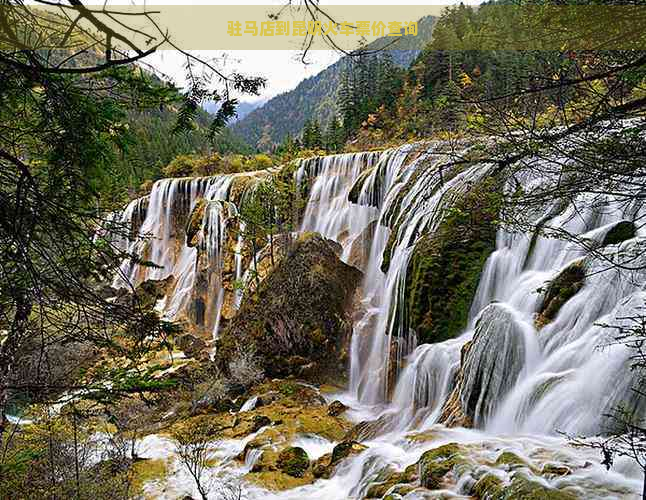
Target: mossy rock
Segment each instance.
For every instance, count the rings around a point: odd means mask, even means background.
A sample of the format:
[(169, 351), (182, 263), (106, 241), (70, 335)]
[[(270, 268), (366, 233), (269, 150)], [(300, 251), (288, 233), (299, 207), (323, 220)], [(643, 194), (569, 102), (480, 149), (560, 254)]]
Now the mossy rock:
[(305, 475), (310, 463), (309, 458), (305, 450), (299, 447), (288, 447), (279, 453), (276, 464), (279, 470), (293, 477), (301, 478)]
[(379, 419), (370, 421), (362, 421), (354, 425), (350, 431), (344, 436), (344, 441), (353, 441), (360, 442), (372, 439), (379, 435), (390, 420), (387, 415)]
[(299, 478), (290, 475), (278, 470), (273, 471), (267, 471), (247, 473), (244, 477), (245, 480), (258, 485), (262, 488), (275, 491), (283, 491), (313, 483), (314, 478), (309, 474)]
[[(238, 315), (234, 317), (219, 337), (217, 344), (216, 364), (226, 373), (229, 361), (238, 347), (244, 348), (253, 345), (260, 365), (266, 376), (273, 378), (300, 377), (315, 382), (336, 382), (347, 370), (341, 354), (347, 350), (352, 330), (352, 313), (354, 294), (361, 280), (361, 272), (341, 261), (338, 256), (339, 245), (314, 233), (299, 236), (290, 251), (261, 283), (258, 289), (245, 295)], [(303, 363), (294, 363), (298, 359)]]
[(443, 478), (457, 466), (467, 462), (462, 455), (462, 448), (456, 443), (451, 443), (428, 451), (423, 454), (417, 463), (419, 479), (421, 486), (430, 490), (441, 489)]
[(525, 460), (520, 457), (514, 453), (509, 451), (503, 451), (497, 458), (495, 464), (498, 466), (505, 466), (509, 468), (522, 467), (528, 466)]
[(143, 492), (143, 488), (148, 482), (157, 481), (163, 482), (166, 477), (168, 472), (168, 465), (166, 461), (162, 459), (140, 459), (134, 461), (130, 468), (130, 475), (133, 490), (137, 492)]
[(362, 452), (367, 449), (367, 447), (352, 441), (344, 441), (335, 446), (332, 453), (328, 453), (320, 457), (314, 463), (312, 469), (312, 473), (315, 478), (321, 478), (328, 479), (333, 475), (335, 467), (344, 459)]
[(498, 182), (492, 178), (486, 178), (459, 198), (435, 233), (423, 236), (416, 245), (407, 269), (405, 294), (407, 311), (397, 311), (398, 319), (416, 332), (419, 343), (435, 343), (454, 338), (466, 327), (470, 309), (486, 259), (495, 249), (496, 221), (501, 201)]
[(515, 473), (513, 477), (510, 485), (504, 488), (504, 493), (502, 497), (492, 497), (492, 499), (509, 500), (521, 499), (526, 500), (575, 500), (579, 497), (574, 493), (570, 491), (553, 488), (548, 487), (536, 481), (529, 479), (525, 474)]
[(340, 401), (336, 400), (334, 401), (328, 405), (328, 415), (335, 417), (340, 415), (344, 413), (348, 408), (347, 406)]
[(571, 474), (572, 470), (567, 466), (562, 464), (548, 463), (543, 465), (541, 472), (541, 475), (546, 476), (566, 476)]
[[(372, 174), (375, 170), (376, 167), (372, 167), (363, 171), (359, 176), (353, 185), (349, 193), (348, 197), (348, 201), (355, 204), (359, 203), (359, 197), (362, 191), (366, 181)], [(370, 206), (377, 206), (378, 200), (372, 199), (367, 201)]]
[(478, 479), (478, 480), (473, 487), (472, 494), (477, 498), (483, 500), (491, 500), (502, 497), (504, 490), (503, 481), (495, 475), (491, 473), (487, 473)]
[(120, 304), (130, 303), (139, 305), (142, 309), (146, 309), (154, 307), (157, 301), (165, 297), (175, 284), (175, 279), (172, 275), (160, 280), (149, 279), (139, 284), (134, 290), (134, 294), (124, 288), (117, 291), (116, 298), (116, 302)]
[(633, 222), (624, 220), (617, 223), (609, 229), (604, 238), (601, 245), (603, 246), (621, 243), (626, 240), (631, 239), (636, 236), (636, 227)]
[(562, 307), (569, 300), (582, 288), (585, 282), (586, 273), (583, 259), (575, 261), (560, 272), (548, 285), (543, 302), (539, 310), (535, 324), (540, 328), (554, 320)]
[(207, 345), (204, 340), (201, 339), (190, 334), (185, 334), (178, 337), (175, 343), (178, 348), (184, 352), (187, 357), (198, 359), (205, 355), (208, 356), (205, 352)]
[(417, 480), (417, 469), (415, 465), (411, 465), (402, 472), (395, 471), (391, 468), (387, 468), (376, 477), (374, 482), (369, 485), (366, 494), (366, 498), (384, 498), (389, 494), (404, 495), (416, 488), (416, 485), (410, 484)]
[(318, 479), (319, 478), (329, 479), (333, 470), (331, 466), (331, 462), (332, 454), (328, 453), (323, 455), (316, 460), (312, 466), (312, 472), (314, 477)]
[(345, 441), (340, 443), (334, 447), (331, 457), (331, 465), (333, 466), (337, 464), (342, 460), (350, 456), (355, 455), (361, 453), (367, 449), (367, 447), (355, 441)]

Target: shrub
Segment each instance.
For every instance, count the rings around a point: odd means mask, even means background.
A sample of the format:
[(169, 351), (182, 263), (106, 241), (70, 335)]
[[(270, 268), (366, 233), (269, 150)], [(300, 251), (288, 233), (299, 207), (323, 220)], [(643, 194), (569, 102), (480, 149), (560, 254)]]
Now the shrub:
[(256, 351), (253, 346), (243, 347), (238, 345), (228, 365), (231, 383), (247, 388), (262, 380), (264, 376), (264, 372), (256, 355)]

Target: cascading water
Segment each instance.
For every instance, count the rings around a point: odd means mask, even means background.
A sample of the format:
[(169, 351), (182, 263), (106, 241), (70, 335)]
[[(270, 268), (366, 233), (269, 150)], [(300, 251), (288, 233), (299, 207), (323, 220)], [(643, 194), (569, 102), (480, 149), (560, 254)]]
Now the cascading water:
[[(411, 255), (422, 236), (436, 232), (458, 199), (491, 173), (492, 165), (479, 163), (448, 167), (447, 144), (437, 142), (408, 145), (380, 153), (353, 153), (303, 160), (294, 176), (298, 186), (308, 186), (309, 194), (300, 231), (315, 231), (342, 244), (342, 259), (364, 270), (360, 310), (354, 323), (348, 392), (337, 396), (354, 408), (355, 418), (381, 420), (380, 436), (369, 442), (369, 450), (343, 463), (331, 479), (279, 494), (275, 498), (362, 498), (369, 483), (389, 464), (399, 470), (417, 461), (424, 450), (450, 441), (478, 444), (483, 463), (493, 463), (500, 449), (513, 448), (522, 454), (582, 457), (592, 460), (593, 453), (571, 451), (557, 432), (594, 434), (603, 431), (603, 415), (631, 395), (633, 376), (627, 368), (630, 352), (622, 345), (610, 345), (608, 330), (601, 323), (618, 324), (644, 307), (646, 272), (608, 270), (610, 262), (631, 262), (634, 267), (646, 263), (646, 235), (642, 230), (624, 243), (602, 246), (606, 234), (621, 221), (634, 221), (645, 215), (641, 206), (621, 206), (609, 198), (582, 204), (583, 210), (573, 204), (554, 203), (529, 214), (535, 224), (564, 229), (598, 250), (596, 255), (584, 255), (578, 243), (498, 229), (495, 249), (483, 267), (464, 331), (456, 338), (422, 346), (402, 319), (407, 306), (404, 292)], [(131, 249), (164, 268), (147, 268), (126, 262), (121, 270), (133, 283), (175, 275), (177, 281), (164, 309), (173, 318), (185, 309), (196, 284), (197, 250), (187, 246), (176, 215), (186, 218), (200, 196), (210, 201), (202, 222), (200, 245), (216, 272), (220, 268), (226, 219), (237, 209), (226, 201), (232, 177), (224, 176), (204, 179), (159, 181), (154, 187), (139, 234), (153, 236), (145, 243)], [(537, 316), (546, 296), (546, 284), (574, 264), (586, 270), (584, 283), (549, 322), (538, 329)], [(455, 401), (478, 430), (448, 429), (438, 425), (449, 401)], [(600, 480), (600, 464), (568, 480), (573, 484), (606, 481), (634, 491), (636, 482), (616, 474)], [(427, 444), (411, 445), (406, 433), (435, 429), (439, 437)], [(242, 239), (236, 240), (235, 280), (246, 280), (241, 257)], [(551, 179), (519, 178), (525, 187)], [(316, 447), (306, 440), (308, 447), (329, 450), (330, 442)], [(602, 492), (585, 498), (616, 498)], [(267, 498), (269, 494), (252, 490), (252, 497)], [(219, 311), (223, 299), (218, 295), (214, 307)], [(236, 294), (235, 303), (238, 308), (242, 294)]]
[[(487, 396), (498, 400), (495, 405), (478, 403), (476, 424), (499, 431), (525, 431), (549, 433), (558, 430), (573, 432), (599, 431), (602, 413), (629, 393), (631, 377), (624, 377), (624, 383), (614, 384), (604, 402), (586, 395), (581, 386), (585, 380), (612, 381), (616, 369), (626, 364), (627, 349), (617, 346), (599, 349), (607, 332), (596, 324), (609, 315), (619, 317), (616, 307), (626, 314), (641, 292), (646, 276), (630, 276), (616, 272), (614, 277), (600, 271), (609, 265), (589, 256), (590, 279), (576, 297), (565, 305), (555, 321), (536, 333), (533, 321), (543, 297), (537, 291), (583, 253), (579, 244), (538, 236), (530, 246), (531, 235), (508, 233), (504, 228), (499, 230), (496, 250), (487, 260), (470, 313), (469, 326), (461, 337), (447, 342), (420, 346), (415, 352), (414, 334), (403, 330), (396, 311), (404, 306), (403, 290), (409, 259), (420, 235), (434, 232), (458, 196), (487, 175), (490, 166), (478, 163), (455, 174), (439, 173), (447, 157), (434, 151), (438, 144), (432, 144), (412, 161), (405, 162), (411, 155), (411, 145), (368, 160), (360, 155), (339, 155), (319, 160), (302, 230), (316, 230), (343, 243), (345, 256), (352, 240), (347, 235), (357, 235), (373, 221), (378, 220), (365, 270), (363, 316), (357, 321), (353, 338), (350, 392), (361, 402), (373, 405), (386, 402), (391, 365), (409, 357), (393, 395), (393, 405), (401, 414), (421, 407), (436, 415), (449, 394), (463, 345), (473, 337), (476, 320), (502, 325), (517, 324), (499, 341), (510, 345), (509, 358), (472, 364), (488, 366), (493, 372), (484, 374), (493, 393)], [(587, 205), (587, 213), (570, 206), (560, 211), (553, 205), (534, 215), (536, 220), (550, 220), (550, 224), (598, 244), (615, 222), (637, 218), (636, 208), (614, 209), (613, 199)], [(634, 261), (640, 253), (640, 234), (619, 248), (609, 247), (607, 259)], [(357, 206), (344, 199), (362, 172), (377, 165), (365, 179)], [(504, 376), (506, 371), (516, 372), (517, 383), (490, 386), (493, 381)], [(389, 268), (385, 274), (380, 271), (387, 238), (395, 239), (390, 244)], [(487, 315), (480, 315), (492, 301), (501, 302)], [(573, 418), (573, 407), (589, 417)], [(404, 196), (397, 196), (408, 181), (410, 185)], [(549, 418), (541, 414), (551, 405)], [(538, 404), (535, 391), (543, 390)], [(598, 209), (599, 203), (606, 209), (601, 214)], [(380, 196), (373, 194), (379, 184)]]
[[(139, 257), (153, 265), (141, 265), (138, 261), (130, 259), (125, 260), (113, 285), (115, 288), (135, 286), (147, 280), (163, 280), (170, 277), (174, 280), (162, 305), (164, 316), (174, 320), (186, 313), (195, 290), (199, 253), (195, 246), (190, 246), (186, 240), (186, 223), (199, 198), (206, 200), (205, 214), (202, 219), (198, 245), (205, 254), (209, 265), (206, 290), (214, 290), (215, 301), (207, 300), (205, 307), (211, 310), (210, 314), (198, 310), (198, 316), (208, 315), (207, 327), (216, 335), (222, 299), (222, 292), (220, 276), (224, 235), (227, 219), (235, 213), (235, 207), (225, 201), (232, 181), (232, 176), (216, 176), (204, 178), (163, 179), (154, 184), (148, 199), (146, 215), (136, 237), (129, 244), (128, 253)], [(123, 216), (132, 218), (135, 208), (140, 201), (136, 200), (128, 206)], [(214, 294), (208, 293), (209, 299)]]
[[(488, 174), (490, 166), (480, 163), (449, 175), (438, 168), (447, 160), (444, 155), (435, 153), (435, 143), (416, 156), (411, 145), (386, 152), (368, 162), (356, 155), (339, 155), (318, 161), (314, 170), (316, 175), (302, 230), (317, 230), (343, 244), (346, 259), (354, 236), (358, 235), (374, 221), (379, 221), (371, 236), (368, 262), (364, 265), (363, 311), (354, 328), (348, 402), (372, 406), (372, 416), (394, 415), (395, 425), (382, 425), (390, 440), (406, 429), (427, 428), (439, 421), (442, 408), (455, 388), (455, 377), (460, 368), (461, 353), (466, 343), (474, 339), (473, 356), (464, 367), (463, 399), (474, 406), (474, 423), (487, 431), (486, 436), (531, 432), (546, 436), (559, 432), (597, 433), (603, 430), (603, 415), (630, 395), (634, 380), (627, 368), (629, 352), (624, 346), (609, 345), (608, 331), (597, 323), (619, 324), (644, 306), (646, 274), (606, 271), (608, 262), (586, 256), (588, 280), (578, 294), (564, 305), (554, 321), (537, 332), (534, 321), (545, 294), (537, 291), (583, 254), (580, 244), (499, 229), (495, 251), (486, 262), (471, 308), (468, 328), (456, 339), (416, 347), (413, 334), (402, 330), (396, 311), (404, 306), (403, 290), (409, 258), (420, 235), (435, 231), (454, 199)], [(605, 199), (589, 205), (583, 213), (574, 205), (553, 204), (535, 213), (533, 220), (551, 223), (598, 247), (612, 225), (644, 216), (640, 207), (615, 208), (614, 200)], [(639, 263), (645, 258), (641, 231), (632, 240), (600, 250), (608, 261)], [(373, 168), (364, 180), (357, 206), (343, 199), (366, 168)], [(392, 404), (386, 404), (391, 363), (404, 365), (392, 394)], [(381, 271), (387, 241), (394, 238), (389, 250), (389, 266), (386, 274)], [(302, 490), (316, 498), (325, 498), (317, 489)], [(391, 449), (386, 461), (397, 462), (395, 450)], [(336, 499), (351, 491), (336, 487)], [(399, 195), (408, 182), (404, 196)]]

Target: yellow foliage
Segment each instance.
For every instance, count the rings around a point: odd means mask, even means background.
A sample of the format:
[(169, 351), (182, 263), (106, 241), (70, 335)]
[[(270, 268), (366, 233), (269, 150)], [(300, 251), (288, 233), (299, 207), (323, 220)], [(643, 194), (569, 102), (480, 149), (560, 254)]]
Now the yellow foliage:
[(459, 76), (460, 85), (464, 88), (471, 86), (473, 82), (471, 78), (466, 72), (462, 72)]

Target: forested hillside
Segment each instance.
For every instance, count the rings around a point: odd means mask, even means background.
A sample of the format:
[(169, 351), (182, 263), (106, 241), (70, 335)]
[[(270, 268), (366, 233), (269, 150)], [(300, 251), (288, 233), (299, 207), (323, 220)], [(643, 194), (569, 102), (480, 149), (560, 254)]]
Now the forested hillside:
[[(326, 126), (333, 115), (340, 111), (338, 103), (338, 92), (342, 76), (352, 64), (350, 57), (344, 57), (315, 76), (305, 79), (293, 90), (276, 96), (261, 107), (248, 114), (245, 118), (229, 127), (251, 146), (266, 149), (283, 141), (287, 135), (295, 136), (300, 134), (307, 120), (315, 119)], [(397, 43), (389, 51), (395, 64), (401, 67), (407, 68), (431, 38), (435, 18), (429, 15), (418, 22), (418, 36), (407, 36), (397, 39)], [(392, 42), (392, 37), (383, 37), (366, 46), (367, 51), (379, 49)]]
[(136, 187), (149, 180), (155, 180), (161, 177), (163, 168), (178, 156), (191, 154), (207, 156), (213, 152), (224, 153), (251, 153), (251, 148), (227, 128), (222, 129), (214, 141), (210, 141), (208, 136), (209, 116), (205, 111), (198, 111), (193, 129), (177, 133), (173, 132), (177, 119), (178, 110), (175, 105), (162, 109), (132, 110), (127, 113), (127, 130), (126, 139), (112, 167), (114, 171), (113, 184), (110, 189), (116, 199), (123, 201), (124, 194)]

